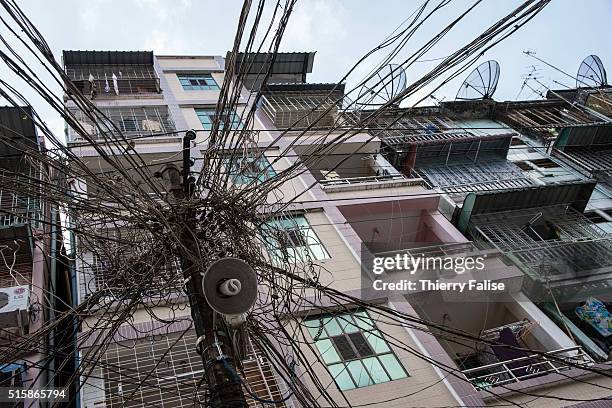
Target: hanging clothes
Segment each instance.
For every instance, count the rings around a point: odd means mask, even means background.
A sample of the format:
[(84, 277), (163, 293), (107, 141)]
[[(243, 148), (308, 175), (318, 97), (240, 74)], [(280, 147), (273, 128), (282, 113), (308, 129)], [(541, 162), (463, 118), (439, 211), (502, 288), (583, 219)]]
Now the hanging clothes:
[(88, 79), (88, 80), (90, 84), (90, 98), (93, 100), (96, 94), (96, 87), (95, 80), (94, 76), (90, 73)]
[(113, 87), (116, 95), (119, 95), (119, 91), (117, 79), (117, 76), (113, 73), (112, 77)]
[(105, 84), (104, 91), (105, 93), (109, 93), (110, 92), (110, 88), (108, 80), (106, 74), (105, 75)]

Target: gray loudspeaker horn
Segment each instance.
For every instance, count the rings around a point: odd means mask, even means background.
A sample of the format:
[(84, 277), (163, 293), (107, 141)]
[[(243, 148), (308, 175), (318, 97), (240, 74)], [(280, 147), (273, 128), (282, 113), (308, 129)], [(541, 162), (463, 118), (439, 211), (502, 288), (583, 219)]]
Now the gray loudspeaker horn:
[(255, 271), (244, 261), (238, 258), (227, 257), (218, 260), (211, 264), (204, 275), (202, 282), (202, 289), (205, 297), (212, 309), (223, 315), (229, 316), (234, 315), (239, 315), (247, 312), (255, 303), (257, 296), (257, 281)]

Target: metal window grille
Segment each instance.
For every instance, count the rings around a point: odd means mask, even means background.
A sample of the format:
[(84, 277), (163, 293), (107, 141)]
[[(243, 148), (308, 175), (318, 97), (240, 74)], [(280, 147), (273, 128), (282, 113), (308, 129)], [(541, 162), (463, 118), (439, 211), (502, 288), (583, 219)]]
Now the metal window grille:
[[(227, 121), (229, 121), (230, 129), (233, 130), (238, 130), (243, 129), (244, 125), (240, 117), (233, 111), (228, 114), (222, 114), (219, 120), (219, 129), (223, 130)], [(211, 130), (216, 117), (215, 109), (196, 109), (196, 113), (205, 131), (206, 130)], [(227, 117), (229, 114), (229, 119)]]
[[(37, 180), (41, 180), (41, 174), (37, 169), (30, 167), (26, 174), (18, 174), (11, 172), (0, 170), (0, 226), (9, 226), (21, 224), (29, 224), (34, 228), (43, 228), (43, 202), (41, 199), (42, 191), (38, 190), (42, 187), (37, 184)], [(18, 188), (22, 190), (24, 186), (30, 186), (32, 190), (32, 194), (26, 195), (16, 192)], [(15, 185), (15, 189), (10, 187)]]
[(414, 172), (426, 179), (431, 186), (442, 188), (446, 193), (458, 194), (476, 191), (482, 191), (499, 190), (513, 188), (527, 187), (535, 184), (530, 179), (526, 177), (519, 167), (511, 162), (498, 160), (496, 161), (484, 161), (479, 163), (475, 163), (454, 165), (435, 165), (419, 167)]
[[(562, 206), (552, 206), (523, 210), (518, 210), (476, 215), (472, 218), (469, 228), (471, 234), (480, 246), (495, 248), (508, 255), (512, 255), (512, 259), (527, 267), (530, 274), (537, 279), (566, 278), (588, 271), (612, 265), (612, 236), (585, 216), (570, 207)], [(551, 232), (545, 235), (544, 230)]]
[(113, 73), (117, 78), (117, 82), (119, 95), (126, 94), (139, 94), (160, 93), (159, 79), (152, 65), (135, 65), (74, 65), (66, 67), (66, 73), (74, 85), (83, 93), (89, 95), (91, 92), (90, 74), (94, 79), (93, 83), (96, 91), (97, 98), (106, 95), (113, 97), (116, 96), (112, 79)]
[(304, 91), (300, 92), (274, 92), (266, 94), (262, 98), (262, 109), (273, 122), (276, 127), (280, 129), (285, 129), (291, 127), (300, 128), (304, 128), (312, 125), (316, 128), (333, 126), (336, 120), (336, 116), (338, 111), (338, 105), (335, 97), (328, 97), (329, 92)]
[[(206, 387), (201, 381), (204, 374), (201, 358), (194, 349), (197, 337), (192, 329), (181, 337), (181, 333), (161, 335), (113, 344), (109, 346), (99, 364), (104, 378), (105, 403), (107, 408), (146, 408), (153, 406), (164, 408), (189, 407), (198, 406), (204, 402)], [(243, 362), (245, 381), (253, 392), (260, 398), (270, 400), (281, 400), (282, 396), (270, 363), (262, 354), (257, 351), (251, 342), (247, 340), (248, 357)], [(247, 401), (250, 407), (261, 406), (247, 394)], [(283, 403), (269, 405), (276, 407), (285, 407)]]
[(163, 259), (153, 258), (147, 243), (151, 242), (144, 231), (128, 230), (118, 231), (108, 231), (109, 240), (97, 239), (92, 241), (83, 236), (81, 244), (81, 252), (89, 254), (83, 257), (81, 274), (84, 287), (82, 295), (86, 297), (99, 290), (108, 289), (108, 295), (112, 297), (113, 291), (120, 291), (132, 287), (134, 280), (142, 281), (142, 274), (150, 278), (146, 281), (151, 283), (152, 293), (147, 293), (146, 288), (139, 286), (140, 290), (144, 290), (141, 296), (154, 298), (165, 295), (159, 293), (160, 288), (165, 288), (168, 293), (179, 293), (183, 291), (184, 281), (179, 261), (175, 259)]
[(294, 215), (271, 220), (263, 224), (261, 228), (264, 243), (273, 262), (277, 264), (282, 264), (285, 260), (290, 263), (305, 262), (309, 259), (314, 260), (326, 259), (330, 257), (327, 251), (313, 229), (312, 229), (304, 216), (300, 215)]
[(379, 137), (388, 145), (402, 145), (408, 143), (414, 143), (438, 141), (450, 141), (467, 137), (474, 137), (469, 132), (460, 130), (461, 126), (447, 116), (427, 116), (407, 117), (387, 116), (378, 118), (372, 123), (370, 132)]
[[(100, 109), (109, 119), (101, 118), (98, 122), (94, 122), (80, 110), (73, 110), (72, 113), (76, 118), (80, 125), (86, 133), (95, 139), (112, 139), (117, 138), (117, 132), (115, 127), (121, 131), (126, 137), (155, 136), (164, 136), (171, 137), (176, 130), (175, 125), (166, 106), (148, 106), (144, 107), (130, 107), (112, 108)], [(69, 136), (71, 141), (79, 140), (82, 136), (73, 129), (69, 129)]]
[(578, 109), (559, 106), (526, 106), (522, 107), (513, 107), (503, 114), (503, 119), (510, 124), (516, 126), (520, 129), (526, 129), (526, 132), (533, 134), (546, 140), (555, 139), (558, 135), (558, 131), (560, 128), (576, 126), (602, 124), (601, 120), (594, 118)]
[(276, 173), (266, 158), (257, 153), (250, 157), (239, 157), (225, 156), (223, 162), (227, 172), (229, 171), (231, 179), (237, 185), (248, 184), (256, 180), (262, 182), (275, 176)]

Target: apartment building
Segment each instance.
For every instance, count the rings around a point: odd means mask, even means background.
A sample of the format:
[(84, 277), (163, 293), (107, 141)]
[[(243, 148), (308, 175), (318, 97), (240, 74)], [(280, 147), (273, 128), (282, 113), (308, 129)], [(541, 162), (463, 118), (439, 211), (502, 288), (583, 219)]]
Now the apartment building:
[[(22, 387), (30, 389), (37, 389), (60, 384), (59, 376), (55, 369), (55, 358), (45, 351), (54, 343), (61, 347), (62, 335), (54, 330), (38, 341), (39, 347), (22, 347), (37, 331), (54, 318), (56, 307), (64, 298), (63, 271), (60, 261), (61, 235), (56, 207), (45, 200), (46, 183), (54, 176), (41, 156), (44, 152), (44, 141), (37, 131), (31, 107), (0, 107), (0, 198), (0, 250), (2, 257), (0, 268), (0, 347), (4, 359), (0, 363), (0, 386), (5, 387)], [(26, 406), (39, 407), (36, 399), (28, 399), (21, 403)]]
[[(347, 318), (359, 323), (360, 309), (352, 316), (317, 315), (316, 309), (305, 313), (311, 335), (328, 368), (317, 372), (317, 377), (345, 391), (344, 397), (354, 404), (374, 402), (382, 395), (389, 396), (388, 406), (405, 406), (401, 398), (422, 381), (445, 377), (440, 386), (431, 390), (440, 400), (446, 398), (467, 406), (481, 406), (498, 400), (490, 391), (516, 402), (525, 403), (521, 390), (552, 389), (561, 396), (578, 392), (606, 394), (595, 386), (579, 391), (565, 383), (563, 358), (582, 363), (608, 359), (586, 352), (583, 343), (574, 341), (541, 305), (542, 299), (529, 297), (535, 290), (523, 263), (509, 257), (507, 248), (477, 241), (465, 228), (466, 218), (462, 211), (475, 216), (473, 198), (488, 192), (519, 195), (528, 204), (538, 206), (530, 191), (534, 189), (545, 205), (556, 206), (554, 195), (569, 196), (566, 190), (573, 190), (582, 207), (588, 199), (594, 183), (547, 154), (545, 147), (498, 119), (493, 102), (447, 103), (440, 106), (389, 111), (377, 119), (366, 134), (351, 134), (319, 160), (308, 160), (317, 146), (341, 134), (342, 128), (329, 133), (323, 125), (353, 120), (338, 114), (343, 84), (309, 84), (299, 80), (291, 84), (272, 84), (265, 88), (259, 117), (267, 129), (277, 130), (279, 148), (293, 147), (285, 153), (290, 161), (304, 161), (308, 170), (300, 178), (311, 188), (293, 228), (315, 238), (309, 250), (312, 256), (334, 273), (323, 283), (367, 297), (356, 275), (358, 265), (344, 267), (342, 253), (335, 248), (348, 248), (355, 261), (403, 253), (445, 256), (486, 256), (486, 279), (505, 283), (509, 289), (504, 296), (476, 301), (461, 296), (449, 298), (435, 292), (422, 292), (408, 299), (395, 296), (375, 300), (442, 325), (455, 327), (487, 340), (500, 341), (500, 336), (518, 337), (520, 346), (538, 350), (544, 354), (514, 356), (517, 361), (509, 364), (497, 356), (481, 362), (485, 343), (455, 346), (443, 336), (429, 335), (410, 329), (398, 330), (378, 322), (382, 340), (365, 334), (372, 341), (384, 341), (384, 333), (416, 348), (440, 363), (462, 374), (457, 378), (387, 345), (380, 348), (394, 352), (407, 377), (403, 379), (400, 368), (380, 375), (370, 357), (343, 356), (335, 339), (342, 335), (335, 326)], [(583, 217), (567, 215), (569, 229), (579, 228), (592, 241), (607, 239)], [(431, 398), (428, 392), (411, 396), (411, 404), (418, 405)], [(534, 370), (520, 372), (515, 366), (529, 358)], [(496, 196), (489, 201), (506, 205), (517, 200)], [(324, 222), (330, 223), (344, 245), (335, 244), (338, 236), (330, 235)], [(317, 109), (322, 111), (316, 124), (308, 121)], [(606, 265), (611, 259), (605, 252), (600, 258)], [(585, 114), (585, 121), (601, 122)], [(509, 223), (507, 234), (512, 235), (514, 227)], [(300, 129), (313, 129), (304, 137)], [(605, 378), (596, 378), (600, 385)]]
[[(447, 324), (464, 330), (470, 327), (473, 334), (484, 339), (514, 337), (519, 345), (533, 343), (532, 349), (545, 350), (552, 354), (581, 356), (599, 362), (610, 361), (607, 327), (601, 328), (584, 316), (584, 311), (599, 310), (604, 316), (608, 315), (612, 257), (608, 215), (610, 194), (607, 184), (606, 159), (610, 120), (593, 109), (581, 108), (557, 96), (553, 100), (498, 103), (492, 100), (445, 102), (436, 106), (391, 112), (378, 122), (394, 124), (392, 131), (378, 125), (374, 130), (382, 139), (386, 157), (405, 174), (421, 175), (430, 187), (442, 194), (440, 209), (478, 249), (497, 251), (507, 264), (519, 268), (521, 281), (513, 303), (503, 298), (486, 308), (484, 321), (472, 318), (483, 304), (455, 304), (434, 293), (426, 303), (420, 298), (413, 300), (420, 315), (440, 324)], [(483, 351), (488, 346), (481, 344), (467, 350), (441, 339), (441, 344), (480, 393), (485, 403), (492, 399), (483, 390), (504, 386), (499, 394), (512, 398), (512, 390), (537, 389), (537, 386), (555, 387), (557, 367), (538, 356), (533, 371), (513, 372), (512, 363)], [(597, 159), (586, 157), (599, 154)], [(538, 328), (524, 329), (535, 324)]]
[[(187, 129), (196, 129), (199, 137), (192, 146), (202, 142), (210, 131), (221, 85), (224, 79), (224, 58), (211, 56), (154, 56), (152, 52), (130, 51), (64, 51), (63, 58), (65, 70), (75, 88), (90, 98), (95, 105), (108, 119), (96, 122), (78, 107), (69, 94), (65, 96), (66, 108), (74, 112), (77, 122), (67, 127), (67, 144), (83, 163), (94, 172), (103, 173), (112, 181), (115, 176), (114, 168), (81, 136), (84, 132), (104, 148), (108, 148), (114, 159), (126, 164), (130, 176), (137, 180), (148, 175), (163, 190), (163, 184), (156, 174), (163, 172), (166, 165), (174, 163), (183, 150), (183, 137)], [(160, 296), (171, 300), (171, 305), (150, 306), (160, 319), (153, 319), (144, 308), (139, 309), (118, 331), (112, 339), (100, 341), (100, 314), (82, 322), (77, 348), (82, 367), (92, 372), (82, 377), (83, 382), (78, 398), (81, 407), (143, 407), (152, 404), (165, 407), (190, 406), (196, 401), (203, 401), (206, 390), (198, 387), (204, 368), (195, 347), (196, 335), (182, 281), (175, 278), (181, 274), (179, 261), (169, 260), (156, 266), (156, 277), (169, 293), (157, 294), (142, 294), (146, 301), (156, 305)], [(104, 256), (104, 252), (95, 250), (102, 243), (84, 234), (73, 234), (77, 252), (74, 274), (77, 290), (76, 304), (84, 302), (100, 289), (127, 282), (109, 275), (106, 271), (124, 270), (128, 273), (139, 273), (126, 260), (135, 254), (152, 257), (140, 243), (146, 235), (129, 225), (101, 226), (93, 222), (90, 228), (111, 238), (118, 237), (133, 244), (120, 250), (124, 257)], [(262, 399), (277, 400), (284, 390), (271, 371), (271, 364), (250, 344), (243, 367), (252, 391)], [(112, 198), (87, 176), (72, 180), (72, 192), (100, 205), (112, 203)], [(145, 167), (131, 167), (122, 149), (128, 144), (138, 153)], [(108, 341), (100, 355), (101, 364), (88, 364), (90, 353)], [(108, 136), (118, 129), (125, 135), (128, 142), (121, 145)], [(242, 127), (239, 116), (234, 113), (229, 115), (232, 127)], [(199, 150), (192, 147), (192, 157), (198, 167)], [(121, 249), (108, 247), (108, 255)], [(165, 325), (160, 320), (171, 321)]]
[[(589, 210), (608, 221), (592, 192), (599, 189), (591, 174), (576, 169), (550, 150), (562, 132), (548, 122), (523, 126), (513, 120), (534, 115), (522, 110), (538, 103), (454, 102), (423, 108), (389, 110), (363, 131), (351, 131), (356, 114), (342, 112), (344, 84), (307, 83), (307, 75), (312, 71), (315, 53), (277, 53), (268, 83), (262, 86), (260, 74), (270, 68), (268, 54), (238, 54), (233, 72), (247, 70), (236, 112), (226, 112), (225, 125), (235, 129), (244, 126), (241, 118), (250, 105), (249, 93), (258, 90), (263, 94), (256, 111), (251, 151), (258, 160), (227, 167), (235, 184), (271, 177), (300, 162), (304, 171), (270, 195), (269, 202), (292, 202), (289, 212), (269, 225), (287, 232), (285, 237), (266, 235), (265, 226), (261, 232), (272, 260), (280, 249), (313, 260), (320, 272), (320, 283), (415, 316), (468, 333), (476, 339), (471, 344), (456, 344), (445, 333), (404, 327), (374, 312), (345, 305), (347, 312), (331, 314), (319, 307), (301, 311), (292, 318), (305, 324), (303, 353), (313, 364), (295, 369), (299, 375), (311, 369), (335, 399), (355, 405), (384, 402), (384, 406), (487, 406), (503, 399), (528, 406), (542, 406), (525, 392), (571, 398), (601, 398), (610, 393), (600, 387), (607, 379), (568, 366), (568, 362), (587, 363), (609, 371), (608, 355), (594, 339), (568, 328), (570, 318), (553, 312), (545, 291), (553, 282), (565, 290), (585, 277), (605, 283), (611, 266), (610, 237)], [(64, 67), (73, 84), (107, 116), (111, 123), (94, 123), (66, 96), (66, 109), (74, 110), (81, 132), (67, 129), (68, 146), (94, 171), (112, 171), (94, 148), (79, 137), (84, 131), (120, 157), (120, 148), (109, 144), (106, 135), (114, 127), (122, 131), (154, 174), (181, 152), (183, 131), (194, 128), (197, 136), (190, 152), (196, 163), (205, 151), (229, 58), (214, 56), (156, 56), (152, 52), (64, 51)], [(135, 314), (103, 353), (102, 362), (84, 382), (79, 396), (81, 407), (145, 406), (148, 402), (168, 407), (192, 404), (192, 392), (203, 370), (195, 350), (195, 332), (179, 336), (192, 323), (187, 302), (177, 284), (174, 302), (184, 305), (178, 313), (160, 305), (156, 314), (172, 316), (173, 323), (164, 326), (142, 311)], [(411, 295), (365, 291), (376, 278), (363, 264), (365, 259), (402, 254), (485, 258), (486, 270), (473, 278), (506, 284), (506, 293), (477, 300), (425, 290)], [(119, 260), (103, 259), (88, 250), (87, 238), (75, 236), (79, 255), (74, 274), (79, 304), (105, 285), (103, 268)], [(245, 365), (250, 383), (262, 399), (279, 400), (288, 394), (286, 384), (275, 374), (271, 364), (253, 350)], [(571, 117), (570, 128), (605, 127), (607, 121), (576, 108), (559, 107), (559, 101), (544, 101), (545, 118)], [(96, 319), (81, 325), (80, 356), (96, 347)], [(73, 190), (103, 203), (105, 196), (85, 177), (73, 182)], [(484, 340), (537, 350), (536, 354), (516, 353), (511, 356), (493, 352)], [(568, 316), (579, 296), (575, 293), (563, 304)], [(571, 402), (546, 398), (547, 406), (569, 406)], [(301, 406), (293, 397), (275, 406)], [(150, 371), (160, 382), (153, 385), (145, 381)], [(595, 272), (585, 254), (598, 262)], [(135, 382), (143, 383), (136, 394)], [(312, 386), (314, 378), (303, 377)], [(552, 261), (567, 260), (562, 266)]]

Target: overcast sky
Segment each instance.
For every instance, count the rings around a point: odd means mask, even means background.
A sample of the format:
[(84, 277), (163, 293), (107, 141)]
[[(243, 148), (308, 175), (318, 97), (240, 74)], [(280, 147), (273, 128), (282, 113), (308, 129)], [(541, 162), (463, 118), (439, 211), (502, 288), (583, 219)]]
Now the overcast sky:
[[(241, 2), (233, 0), (210, 1), (206, 0), (53, 0), (21, 0), (20, 4), (56, 52), (56, 58), (61, 59), (61, 50), (152, 50), (157, 54), (224, 55), (232, 45)], [(612, 0), (552, 0), (545, 10), (513, 36), (487, 53), (481, 60), (496, 59), (501, 67), (501, 76), (495, 100), (515, 100), (525, 76), (535, 64), (542, 82), (559, 89), (552, 79), (573, 86), (575, 81), (521, 53), (527, 49), (536, 51), (537, 55), (574, 76), (581, 60), (589, 54), (598, 54), (608, 68), (612, 67), (612, 51), (610, 46), (612, 7)], [(317, 51), (313, 72), (307, 79), (311, 82), (333, 82), (342, 77), (358, 58), (381, 41), (414, 11), (423, 1), (317, 0), (301, 0), (292, 17), (281, 48), (286, 51)], [(486, 27), (518, 5), (520, 0), (485, 0), (437, 46), (426, 55), (430, 59), (445, 56), (477, 35)], [(405, 55), (431, 37), (467, 7), (473, 1), (455, 0), (406, 45)], [(453, 100), (461, 81), (457, 79), (435, 93), (439, 99)], [(437, 62), (416, 63), (407, 73), (409, 81), (414, 80)], [(61, 128), (61, 121), (53, 117), (50, 111), (41, 105), (35, 106), (55, 129)], [(520, 94), (520, 100), (535, 96), (527, 88)], [(361, 72), (367, 71), (366, 65)]]

